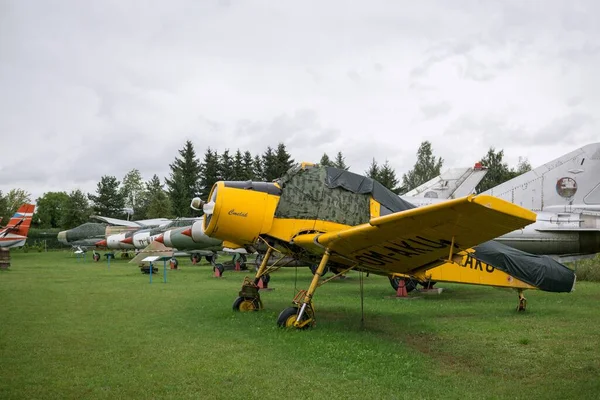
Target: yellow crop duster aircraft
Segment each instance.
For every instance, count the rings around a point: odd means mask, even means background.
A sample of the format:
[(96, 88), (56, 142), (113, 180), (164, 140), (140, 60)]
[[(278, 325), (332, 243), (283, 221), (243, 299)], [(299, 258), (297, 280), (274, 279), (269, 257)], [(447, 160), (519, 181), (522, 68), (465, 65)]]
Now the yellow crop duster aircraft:
[(441, 265), (454, 266), (456, 261), (468, 262), (472, 247), (536, 221), (536, 213), (490, 195), (473, 195), (432, 205), (416, 208), (372, 179), (339, 169), (304, 163), (291, 169), (281, 178), (273, 182), (218, 182), (213, 186), (207, 203), (194, 199), (191, 207), (204, 210), (203, 228), (206, 235), (223, 240), (226, 247), (244, 247), (250, 250), (259, 239), (268, 244), (267, 252), (253, 280), (246, 278), (239, 295), (234, 304), (234, 309), (242, 311), (259, 310), (262, 306), (257, 285), (260, 278), (268, 272), (267, 262), (274, 250), (311, 263), (318, 263), (318, 267), (308, 290), (301, 290), (294, 299), (294, 306), (281, 311), (277, 324), (287, 327), (303, 328), (314, 325), (313, 296), (327, 265), (342, 273), (354, 269), (383, 275), (400, 274), (419, 276)]

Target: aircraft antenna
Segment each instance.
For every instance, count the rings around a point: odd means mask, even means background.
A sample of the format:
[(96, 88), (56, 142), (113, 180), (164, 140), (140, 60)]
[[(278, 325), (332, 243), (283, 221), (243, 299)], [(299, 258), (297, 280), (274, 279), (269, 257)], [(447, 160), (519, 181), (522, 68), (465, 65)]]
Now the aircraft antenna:
[(294, 289), (294, 294), (297, 293), (297, 284), (298, 270), (298, 266), (295, 266), (295, 272)]
[(361, 329), (364, 329), (364, 286), (363, 273), (362, 269), (359, 273), (360, 296), (361, 304)]

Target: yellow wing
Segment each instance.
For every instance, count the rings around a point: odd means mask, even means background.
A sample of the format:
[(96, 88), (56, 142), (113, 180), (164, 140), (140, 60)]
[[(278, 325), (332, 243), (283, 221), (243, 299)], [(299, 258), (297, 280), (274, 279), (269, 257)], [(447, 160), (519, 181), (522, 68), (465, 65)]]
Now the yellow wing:
[(294, 239), (294, 243), (314, 252), (319, 247), (331, 250), (333, 260), (349, 265), (358, 262), (364, 267), (375, 271), (405, 273), (432, 268), (447, 261), (451, 253), (466, 249), (527, 225), (535, 221), (536, 216), (534, 212), (495, 197), (486, 195), (471, 195), (465, 197), (375, 218), (368, 223), (340, 231), (321, 234), (302, 235)]

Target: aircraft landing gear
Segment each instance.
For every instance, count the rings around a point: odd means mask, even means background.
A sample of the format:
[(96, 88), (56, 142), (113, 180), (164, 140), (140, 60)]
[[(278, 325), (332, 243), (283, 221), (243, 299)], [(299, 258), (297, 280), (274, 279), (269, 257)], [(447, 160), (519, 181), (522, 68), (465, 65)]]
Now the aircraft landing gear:
[(319, 280), (325, 273), (326, 266), (330, 256), (330, 252), (327, 248), (318, 266), (315, 271), (312, 281), (308, 290), (301, 290), (292, 301), (297, 306), (284, 309), (280, 314), (277, 322), (278, 326), (288, 328), (305, 329), (315, 325), (314, 307), (312, 302), (312, 298), (319, 284)]
[[(285, 328), (294, 328), (297, 320), (299, 311), (298, 307), (288, 307), (281, 312), (278, 317), (277, 322), (277, 326)], [(308, 323), (309, 319), (314, 319), (314, 310), (311, 309), (303, 314), (301, 322), (302, 326), (296, 329), (308, 329), (309, 325)]]
[(233, 311), (257, 311), (263, 308), (263, 304), (260, 298), (258, 283), (266, 269), (266, 266), (273, 250), (271, 247), (269, 247), (253, 280), (248, 277), (245, 277), (243, 284), (238, 296), (233, 304)]
[(519, 312), (527, 310), (526, 309), (527, 300), (524, 296), (523, 293), (523, 289), (520, 289), (518, 290), (519, 302), (516, 310)]
[(246, 312), (251, 311), (257, 311), (263, 308), (263, 305), (259, 293), (259, 288), (248, 278), (246, 278), (242, 287), (242, 289), (239, 293), (239, 297), (237, 297), (233, 304), (233, 310), (236, 311)]
[(389, 280), (392, 287), (395, 291), (397, 291), (400, 284), (400, 280), (404, 280), (405, 283), (405, 287), (407, 292), (411, 292), (416, 289), (417, 285), (417, 281), (408, 277), (392, 276), (388, 276)]

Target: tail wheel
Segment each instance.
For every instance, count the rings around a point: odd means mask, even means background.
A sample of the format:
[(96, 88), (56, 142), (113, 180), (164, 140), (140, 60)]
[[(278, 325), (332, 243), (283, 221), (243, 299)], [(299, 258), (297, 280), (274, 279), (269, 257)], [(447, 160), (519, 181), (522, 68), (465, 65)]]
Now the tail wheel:
[(424, 282), (420, 282), (420, 283), (425, 289), (429, 289), (433, 288), (433, 287), (436, 283), (436, 281), (428, 280)]
[[(318, 264), (312, 264), (311, 266), (310, 264), (310, 269), (313, 275), (316, 273), (318, 266)], [(323, 275), (324, 275), (328, 272), (329, 268), (327, 267), (326, 266), (324, 272), (323, 270)]]
[(391, 285), (393, 289), (397, 291), (400, 283), (400, 280), (404, 280), (405, 284), (406, 292), (410, 292), (416, 289), (417, 283), (416, 281), (410, 278), (405, 278), (397, 276), (390, 276), (389, 279)]
[(257, 311), (261, 309), (262, 305), (259, 299), (255, 298), (237, 297), (233, 304), (233, 310), (242, 312)]

